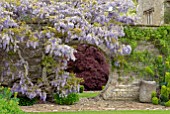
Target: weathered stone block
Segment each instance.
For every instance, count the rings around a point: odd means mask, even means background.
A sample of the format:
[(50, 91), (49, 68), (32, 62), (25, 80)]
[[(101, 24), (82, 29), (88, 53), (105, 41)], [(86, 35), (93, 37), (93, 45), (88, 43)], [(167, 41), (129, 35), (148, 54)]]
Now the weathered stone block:
[(140, 87), (139, 100), (141, 102), (147, 102), (147, 103), (151, 102), (151, 93), (154, 91), (156, 91), (156, 82), (154, 81), (146, 81), (142, 80), (141, 83)]

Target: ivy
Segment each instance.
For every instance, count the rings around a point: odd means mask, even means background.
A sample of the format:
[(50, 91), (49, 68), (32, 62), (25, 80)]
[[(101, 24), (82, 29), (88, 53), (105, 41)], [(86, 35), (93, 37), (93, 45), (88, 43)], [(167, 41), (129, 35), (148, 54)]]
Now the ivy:
[[(120, 72), (123, 68), (123, 72), (124, 71), (122, 75), (125, 74), (132, 72), (134, 72), (137, 74), (135, 75), (141, 76), (146, 79), (152, 80), (156, 80), (160, 85), (163, 81), (164, 83), (165, 72), (169, 72), (169, 70), (167, 69), (165, 69), (167, 64), (169, 63), (170, 47), (170, 26), (162, 26), (157, 28), (141, 27), (134, 27), (126, 26), (125, 28), (124, 26), (125, 36), (121, 38), (120, 37), (120, 42), (123, 43), (131, 45), (132, 49), (132, 51), (131, 55), (124, 56), (118, 57), (112, 61), (119, 61), (120, 67), (119, 65)], [(153, 44), (159, 51), (159, 53), (162, 55), (156, 55), (148, 51), (149, 49), (144, 51), (140, 50), (136, 50), (136, 49), (140, 43), (140, 42)]]

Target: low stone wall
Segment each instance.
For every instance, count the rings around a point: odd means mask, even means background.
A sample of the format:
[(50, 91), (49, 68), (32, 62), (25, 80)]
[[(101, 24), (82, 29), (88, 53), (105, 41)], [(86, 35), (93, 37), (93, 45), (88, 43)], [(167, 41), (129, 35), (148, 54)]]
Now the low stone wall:
[(114, 73), (111, 73), (109, 77), (109, 80), (105, 88), (101, 93), (99, 96), (105, 100), (118, 100), (129, 101), (127, 100), (134, 101), (138, 101), (148, 103), (152, 102), (151, 101), (151, 93), (154, 91), (156, 91), (156, 82), (154, 81), (145, 81), (141, 79), (142, 80), (137, 80), (133, 82), (130, 84), (122, 85), (117, 82), (119, 81), (116, 81), (118, 77), (118, 75), (115, 71)]
[[(124, 74), (124, 69), (119, 70), (119, 74), (118, 72), (115, 68), (114, 71), (110, 71), (109, 78), (107, 85), (106, 85), (104, 90), (102, 91), (100, 95), (103, 99), (110, 100), (137, 100), (143, 102), (145, 102), (145, 99), (144, 100), (138, 99), (141, 98), (140, 95), (141, 84), (141, 80), (151, 80), (146, 76), (147, 77), (143, 77), (137, 76), (139, 75), (134, 72), (129, 72), (128, 74)], [(158, 49), (154, 47), (154, 45), (149, 42), (144, 41), (140, 41), (134, 51), (138, 51), (142, 52), (147, 50), (150, 53), (154, 55), (159, 55), (159, 51)], [(154, 87), (149, 90), (145, 90), (143, 89), (143, 92), (147, 93), (145, 98), (148, 98), (146, 101), (146, 102), (150, 102), (151, 99), (149, 99), (151, 94), (152, 90), (156, 89), (156, 85), (152, 84), (154, 85), (151, 84), (151, 87)], [(135, 62), (131, 64), (133, 64), (142, 68), (143, 68), (147, 67), (145, 66), (139, 62)], [(103, 52), (106, 52), (108, 56), (109, 54), (110, 53), (106, 50), (106, 48), (102, 47), (102, 49), (106, 51)], [(148, 83), (148, 82), (149, 81), (145, 82)], [(147, 87), (150, 88), (150, 86)], [(121, 82), (120, 80), (121, 78)], [(141, 97), (143, 98), (143, 96)], [(111, 69), (111, 66), (110, 67)]]
[(141, 81), (135, 82), (134, 82), (131, 84), (124, 85), (120, 85), (117, 80), (118, 79), (118, 75), (116, 71), (112, 73), (111, 73), (109, 77), (109, 80), (104, 90), (101, 92), (100, 97), (101, 97), (106, 100), (139, 100), (140, 82)]
[(107, 91), (111, 91), (111, 94), (108, 94), (111, 96), (107, 96), (105, 92), (105, 95), (103, 97), (104, 99), (108, 99), (109, 98), (111, 100), (138, 100), (139, 98), (139, 86), (131, 85), (119, 85), (114, 88), (110, 87)]

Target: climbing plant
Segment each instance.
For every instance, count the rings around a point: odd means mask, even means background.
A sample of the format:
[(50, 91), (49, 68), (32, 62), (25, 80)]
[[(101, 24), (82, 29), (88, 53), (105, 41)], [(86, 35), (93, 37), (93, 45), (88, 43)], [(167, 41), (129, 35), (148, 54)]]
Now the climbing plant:
[(170, 24), (170, 13), (169, 15), (170, 9), (170, 2), (169, 1), (165, 1), (165, 6), (164, 19), (165, 24)]
[[(131, 45), (132, 49), (132, 53), (131, 54), (126, 56), (122, 56), (118, 57), (116, 61), (119, 61), (120, 70), (124, 68), (124, 72), (135, 72), (137, 75), (145, 77), (150, 80), (155, 80), (161, 85), (164, 83), (165, 75), (166, 72), (169, 72), (169, 68), (167, 67), (169, 63), (169, 58), (170, 50), (169, 52), (170, 47), (169, 45), (170, 41), (169, 36), (170, 38), (170, 26), (162, 26), (154, 28), (148, 27), (132, 27), (125, 26), (124, 30), (125, 32), (125, 36), (121, 38), (120, 37), (120, 42)], [(136, 50), (136, 49), (140, 44), (140, 42), (147, 44), (148, 42), (153, 45), (159, 50), (159, 53), (156, 55), (150, 52), (149, 53), (149, 49), (143, 51), (139, 50)], [(135, 64), (141, 64), (139, 65), (133, 65)]]
[[(130, 54), (132, 48), (128, 45), (120, 45), (117, 38), (124, 36), (122, 23), (129, 24), (134, 24), (133, 20), (134, 4), (132, 0), (62, 0), (1, 0), (0, 5), (0, 59), (1, 59), (0, 63), (2, 67), (0, 69), (1, 76), (0, 77), (0, 82), (7, 80), (7, 86), (11, 85), (12, 90), (23, 94), (30, 98), (39, 97), (45, 101), (48, 96), (49, 95), (55, 92), (62, 96), (66, 96), (70, 93), (77, 92), (79, 88), (80, 79), (76, 78), (74, 74), (64, 71), (67, 67), (67, 61), (76, 59), (74, 55), (75, 49), (68, 44), (76, 40), (86, 43), (93, 44), (97, 46), (105, 45), (111, 51), (113, 55), (121, 54), (122, 55)], [(37, 52), (39, 59), (34, 62), (41, 61), (37, 71), (41, 72), (41, 75), (35, 74), (39, 78), (35, 78), (33, 82), (30, 71), (34, 69), (31, 65), (34, 64), (31, 56), (36, 56)]]

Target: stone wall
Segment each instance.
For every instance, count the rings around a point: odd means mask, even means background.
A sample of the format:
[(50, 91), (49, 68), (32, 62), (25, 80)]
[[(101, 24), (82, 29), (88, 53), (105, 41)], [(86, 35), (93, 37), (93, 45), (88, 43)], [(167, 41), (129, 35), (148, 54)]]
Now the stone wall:
[(164, 24), (164, 18), (163, 20), (164, 12), (164, 0), (138, 0), (137, 13), (137, 17), (139, 17), (139, 19), (137, 21), (138, 24), (147, 24), (147, 17), (144, 13), (144, 11), (146, 11), (152, 8), (153, 8), (153, 13), (151, 15), (151, 21), (152, 19), (151, 25), (160, 25)]
[[(133, 80), (133, 82), (126, 82), (130, 77), (131, 76), (126, 76), (122, 78), (126, 80), (123, 80), (124, 84), (120, 83), (118, 80), (120, 76), (117, 71), (118, 70), (114, 70), (114, 72), (111, 68), (110, 70), (109, 79), (103, 91), (102, 90), (99, 96), (99, 97), (104, 99), (107, 100), (138, 100), (139, 98), (139, 92), (140, 80), (136, 79), (137, 80)], [(100, 46), (100, 47), (103, 51), (104, 52), (109, 56), (112, 56), (110, 52), (110, 50), (109, 52), (105, 46)], [(110, 60), (110, 68), (112, 67), (111, 62)]]
[[(101, 93), (100, 95), (103, 99), (110, 100), (137, 100), (139, 99), (140, 81), (143, 79), (139, 78), (136, 78), (132, 81), (128, 81), (130, 77), (129, 75), (125, 76), (120, 76), (117, 71), (118, 70), (111, 71), (113, 70), (110, 70), (109, 79), (105, 88)], [(33, 51), (27, 48), (25, 48), (23, 52), (23, 58), (29, 62), (30, 69), (29, 70), (29, 74), (32, 80), (35, 80), (35, 82), (41, 77), (42, 73), (42, 68), (41, 64), (42, 56), (42, 49), (37, 49)], [(150, 49), (150, 50), (153, 54), (157, 54), (159, 52), (158, 50), (154, 48), (154, 46), (149, 43), (143, 42), (142, 42), (138, 44), (141, 44), (135, 49), (138, 50), (142, 51), (145, 50)], [(104, 46), (100, 46), (101, 50), (108, 56), (108, 59), (111, 55), (110, 51)], [(119, 77), (122, 77), (123, 80), (124, 81), (120, 83), (118, 80)], [(110, 67), (111, 69), (111, 65), (110, 63)], [(111, 62), (112, 61), (108, 62), (111, 63)], [(23, 47), (24, 49), (24, 46)], [(134, 76), (135, 78), (135, 75)]]
[[(141, 80), (151, 80), (145, 77), (141, 77), (137, 76), (138, 75), (133, 72), (128, 73), (130, 74), (124, 75), (117, 72), (119, 71), (115, 70), (110, 72), (109, 79), (105, 88), (101, 93), (100, 96), (101, 97), (106, 100), (135, 100), (139, 101), (140, 92), (141, 84)], [(140, 41), (139, 43), (138, 41), (138, 46), (136, 47), (134, 51), (145, 51), (147, 50), (155, 56), (155, 55), (159, 55), (159, 51), (158, 49), (154, 47), (154, 45), (149, 42), (144, 41)], [(146, 67), (138, 63), (134, 63), (132, 64), (142, 67)], [(131, 75), (134, 78), (132, 79), (131, 80)], [(123, 80), (119, 81), (119, 79), (120, 78)], [(106, 50), (105, 52), (107, 52)]]
[(138, 100), (139, 98), (139, 97), (140, 81), (134, 82), (130, 84), (120, 85), (117, 80), (118, 79), (118, 75), (116, 71), (114, 71), (114, 72), (110, 74), (108, 83), (107, 84), (104, 90), (101, 92), (100, 97), (101, 97), (106, 100)]
[[(42, 77), (42, 67), (41, 63), (42, 61), (43, 49), (41, 48), (36, 49), (28, 48), (25, 47), (25, 44), (23, 44), (22, 46), (21, 44), (22, 50), (21, 54), (23, 58), (23, 59), (27, 61), (29, 66), (28, 73), (28, 77), (33, 81), (31, 82), (36, 83), (38, 79)], [(20, 78), (15, 74), (18, 72), (14, 72), (15, 76), (13, 80), (11, 77), (11, 75), (5, 76), (3, 76), (3, 81), (2, 79), (2, 75), (1, 78), (0, 82), (3, 86), (7, 86), (12, 87), (14, 83), (19, 81)], [(14, 54), (16, 55), (12, 55), (12, 56), (14, 63), (18, 61), (19, 57), (18, 58), (18, 54)], [(23, 66), (20, 66), (16, 68), (19, 69), (23, 71), (23, 73), (24, 71), (25, 73), (24, 68)], [(0, 71), (0, 75), (2, 73), (1, 69)], [(4, 56), (0, 56), (0, 58), (2, 57)], [(2, 58), (1, 60), (3, 60)], [(15, 69), (14, 71), (16, 71)]]

